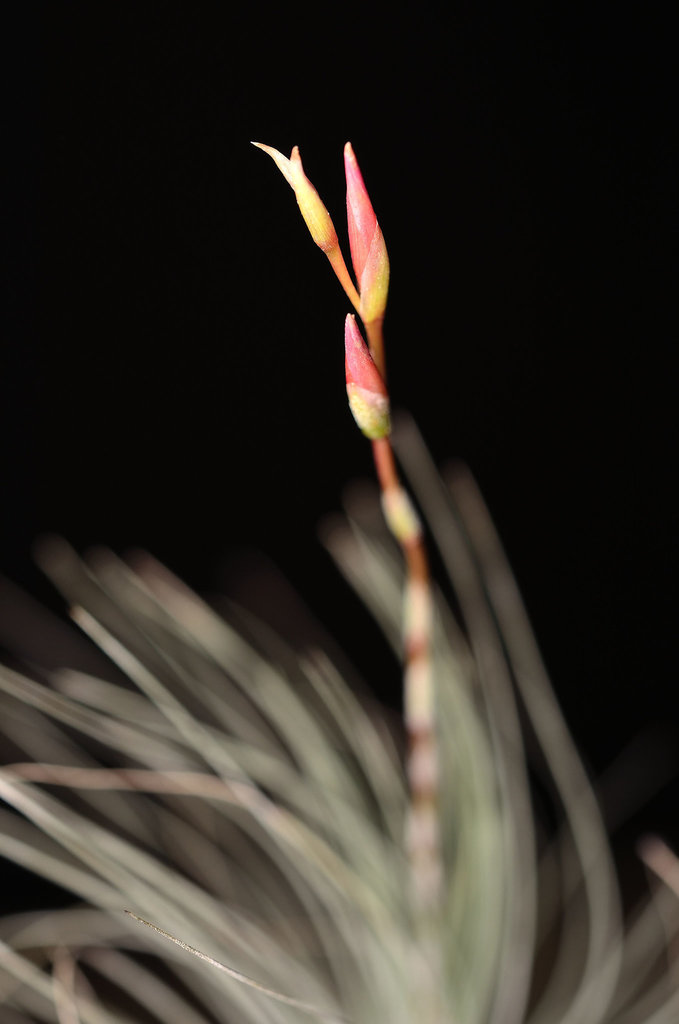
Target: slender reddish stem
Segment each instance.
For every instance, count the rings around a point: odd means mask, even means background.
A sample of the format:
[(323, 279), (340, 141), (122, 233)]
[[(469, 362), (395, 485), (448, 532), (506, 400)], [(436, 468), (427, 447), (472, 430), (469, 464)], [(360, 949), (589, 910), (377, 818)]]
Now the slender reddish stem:
[(332, 250), (325, 252), (336, 275), (349, 299), (357, 312), (360, 316), (360, 297), (347, 268), (339, 246)]
[(416, 910), (422, 922), (434, 919), (440, 905), (442, 870), (438, 814), (438, 764), (434, 717), (433, 683), (431, 669), (432, 600), (428, 557), (419, 523), (400, 481), (389, 437), (372, 441), (373, 455), (388, 525), (401, 546), (406, 565), (404, 648), (404, 715), (408, 738), (407, 772), (410, 786), (408, 842)]
[(374, 361), (386, 385), (386, 370), (384, 352), (383, 323), (383, 319), (378, 319), (364, 324), (368, 340), (369, 350)]

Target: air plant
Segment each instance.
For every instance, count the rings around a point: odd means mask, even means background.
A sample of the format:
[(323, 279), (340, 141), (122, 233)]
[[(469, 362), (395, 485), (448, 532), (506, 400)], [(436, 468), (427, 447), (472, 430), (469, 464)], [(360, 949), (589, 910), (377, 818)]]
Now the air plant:
[[(659, 839), (647, 840), (640, 853), (663, 883), (624, 921), (612, 857), (599, 807), (558, 707), (505, 555), (474, 481), (465, 468), (441, 478), (411, 418), (390, 418), (383, 329), (389, 274), (386, 245), (350, 144), (345, 149), (348, 228), (355, 283), (346, 267), (332, 219), (306, 176), (296, 147), (289, 158), (264, 145), (292, 187), (313, 239), (327, 255), (366, 333), (351, 313), (345, 321), (346, 386), (351, 412), (372, 446), (382, 503), (357, 497), (323, 533), (326, 546), (404, 663), (404, 743), (354, 681), (346, 659), (328, 640), (293, 647), (252, 615), (232, 605), (224, 619), (147, 554), (123, 562), (107, 551), (83, 561), (61, 540), (42, 544), (39, 562), (68, 601), (81, 638), (71, 637), (72, 666), (49, 670), (0, 668), (0, 725), (7, 739), (1, 772), (0, 853), (76, 895), (68, 909), (20, 913), (0, 921), (0, 1002), (3, 1021), (99, 1024), (147, 1019), (190, 1024), (316, 1020), (436, 1024), (669, 1024), (679, 1018), (679, 987), (673, 947), (679, 935), (679, 863)], [(456, 597), (455, 613), (430, 574), (427, 544), (436, 547)], [(534, 785), (554, 801), (547, 821), (535, 812)]]

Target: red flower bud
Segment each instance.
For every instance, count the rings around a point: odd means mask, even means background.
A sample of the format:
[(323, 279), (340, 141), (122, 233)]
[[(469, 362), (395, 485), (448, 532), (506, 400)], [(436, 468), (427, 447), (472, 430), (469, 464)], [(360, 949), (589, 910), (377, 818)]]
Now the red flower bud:
[(361, 314), (364, 324), (383, 317), (386, 305), (389, 277), (389, 263), (384, 239), (366, 189), (351, 143), (347, 142), (344, 152), (345, 170), (347, 186), (347, 211), (349, 238), (353, 264), (361, 300)]
[(389, 399), (385, 384), (357, 327), (355, 318), (352, 314), (346, 316), (345, 327), (345, 365), (347, 393), (351, 411), (358, 426), (366, 436), (373, 440), (385, 437), (390, 433)]

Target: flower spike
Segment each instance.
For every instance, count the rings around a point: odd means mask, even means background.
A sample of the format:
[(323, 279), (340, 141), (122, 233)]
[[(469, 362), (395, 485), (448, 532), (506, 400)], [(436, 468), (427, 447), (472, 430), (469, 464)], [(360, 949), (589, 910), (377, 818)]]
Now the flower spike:
[(387, 437), (390, 432), (389, 400), (386, 386), (360, 333), (354, 315), (348, 314), (345, 323), (345, 364), (347, 393), (351, 411), (357, 424), (365, 436), (373, 440)]
[(341, 252), (336, 231), (330, 215), (315, 188), (305, 174), (298, 146), (293, 147), (290, 158), (286, 157), (275, 148), (256, 142), (251, 143), (270, 155), (285, 178), (293, 189), (301, 212), (314, 241), (326, 255), (351, 302), (358, 311), (360, 303), (359, 295), (351, 279)]
[(384, 318), (389, 280), (389, 262), (385, 242), (360, 171), (351, 143), (347, 141), (344, 151), (345, 172), (347, 185), (347, 219), (352, 260), (361, 299), (361, 315), (365, 324)]

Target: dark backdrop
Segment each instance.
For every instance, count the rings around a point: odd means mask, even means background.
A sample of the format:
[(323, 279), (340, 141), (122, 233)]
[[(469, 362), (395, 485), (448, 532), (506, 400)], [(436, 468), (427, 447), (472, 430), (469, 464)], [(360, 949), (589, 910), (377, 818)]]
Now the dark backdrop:
[[(51, 599), (30, 559), (31, 542), (44, 531), (62, 532), (81, 551), (94, 543), (147, 547), (203, 593), (228, 589), (242, 552), (259, 548), (279, 564), (368, 675), (384, 653), (314, 538), (318, 517), (337, 508), (346, 481), (371, 473), (370, 451), (348, 417), (343, 381), (342, 323), (348, 304), (301, 222), (292, 194), (268, 158), (247, 144), (253, 138), (285, 150), (300, 144), (306, 168), (340, 226), (343, 220), (342, 145), (352, 139), (387, 239), (393, 270), (387, 325), (391, 388), (396, 404), (411, 408), (438, 459), (463, 458), (475, 472), (506, 543), (562, 704), (588, 762), (598, 773), (634, 735), (647, 732), (654, 750), (676, 748), (674, 383), (669, 368), (672, 221), (678, 161), (672, 138), (676, 100), (669, 27), (650, 15), (591, 5), (583, 15), (503, 4), (497, 12), (473, 4), (415, 5), (402, 12), (319, 5), (315, 16), (254, 3), (228, 15), (224, 5), (155, 4), (24, 4), (4, 33), (9, 68), (10, 178), (3, 202), (8, 220), (6, 325), (3, 331), (2, 571), (44, 599)], [(651, 803), (642, 824), (673, 828), (676, 787)]]

